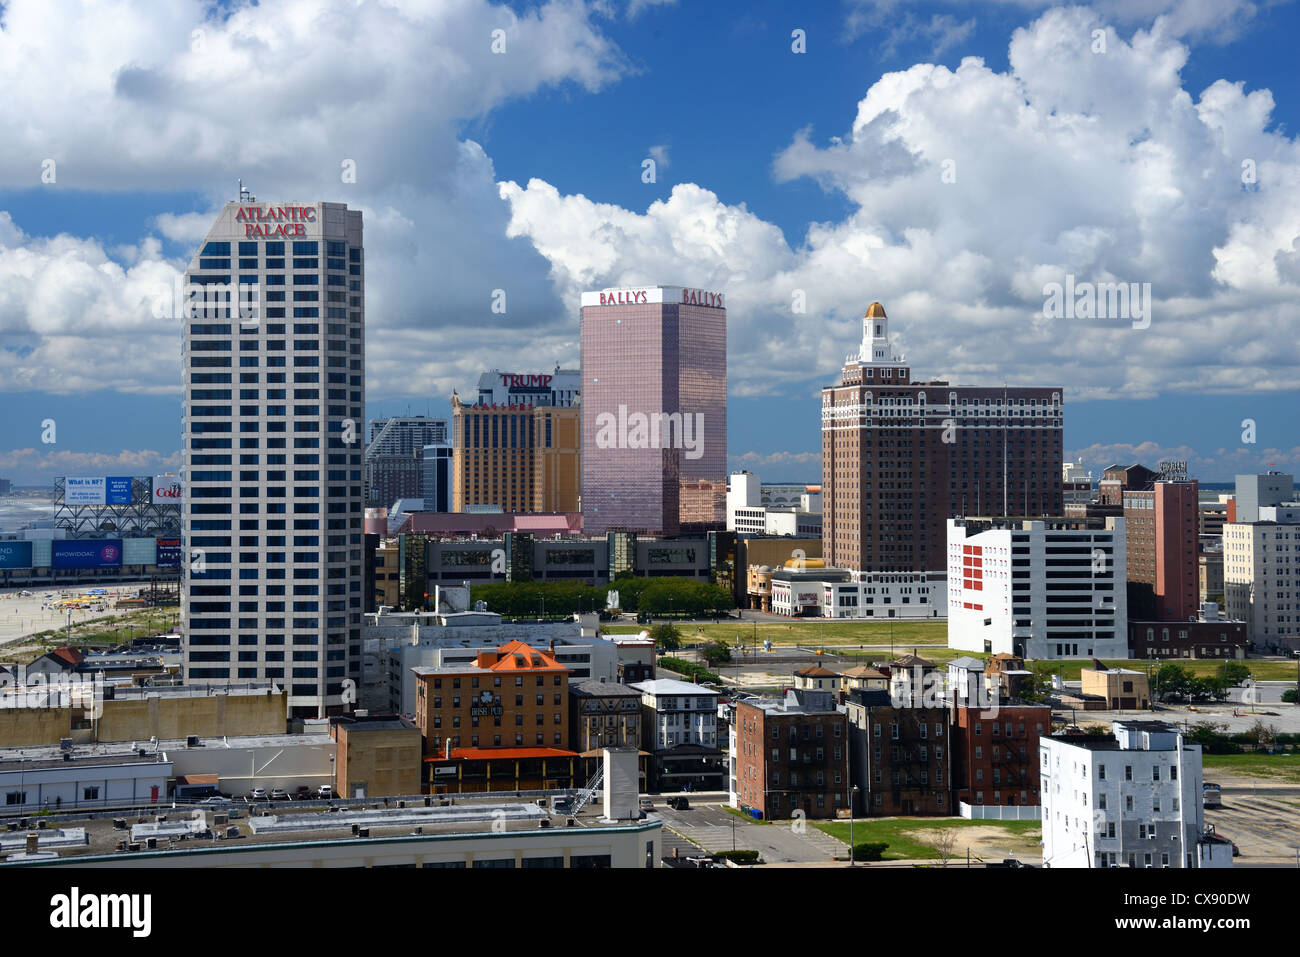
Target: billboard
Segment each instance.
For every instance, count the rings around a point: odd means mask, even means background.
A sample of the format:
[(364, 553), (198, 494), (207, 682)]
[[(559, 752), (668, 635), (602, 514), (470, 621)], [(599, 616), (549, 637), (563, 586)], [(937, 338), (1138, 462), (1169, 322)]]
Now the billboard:
[(32, 550), (32, 541), (0, 541), (0, 569), (24, 569), (31, 568)]
[(176, 538), (157, 538), (156, 543), (156, 566), (160, 569), (166, 568), (171, 569), (179, 569), (181, 565), (182, 551), (180, 539)]
[(131, 476), (105, 477), (66, 477), (64, 500), (66, 505), (130, 505), (133, 501)]
[(121, 568), (123, 551), (121, 540), (98, 540), (52, 540), (51, 568), (56, 569), (80, 569)]
[(182, 486), (179, 478), (175, 476), (158, 475), (153, 477), (152, 486), (152, 500), (154, 504), (182, 504)]
[(66, 477), (65, 482), (65, 505), (100, 505), (105, 504), (105, 477), (89, 478), (82, 478)]
[(106, 494), (105, 505), (131, 505), (133, 501), (132, 476), (124, 477), (109, 477), (105, 478), (106, 488)]

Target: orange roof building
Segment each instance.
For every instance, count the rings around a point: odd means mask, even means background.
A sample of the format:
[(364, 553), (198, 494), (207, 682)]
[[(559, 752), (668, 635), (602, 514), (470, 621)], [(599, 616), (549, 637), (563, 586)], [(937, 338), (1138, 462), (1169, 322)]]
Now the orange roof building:
[(432, 791), (458, 793), (570, 786), (577, 766), (569, 746), (569, 669), (551, 654), (519, 641), (511, 641), (495, 649), (480, 651), (473, 664), (439, 668), (416, 667), (416, 721), (424, 740), (425, 783)]

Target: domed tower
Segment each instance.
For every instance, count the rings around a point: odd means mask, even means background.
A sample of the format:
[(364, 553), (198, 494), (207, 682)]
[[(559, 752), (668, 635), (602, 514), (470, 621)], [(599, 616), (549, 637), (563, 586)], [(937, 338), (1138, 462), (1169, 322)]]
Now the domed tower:
[(874, 300), (867, 309), (863, 318), (862, 341), (857, 361), (861, 363), (869, 363), (901, 361), (901, 357), (894, 354), (891, 349), (888, 338), (888, 320), (883, 304)]

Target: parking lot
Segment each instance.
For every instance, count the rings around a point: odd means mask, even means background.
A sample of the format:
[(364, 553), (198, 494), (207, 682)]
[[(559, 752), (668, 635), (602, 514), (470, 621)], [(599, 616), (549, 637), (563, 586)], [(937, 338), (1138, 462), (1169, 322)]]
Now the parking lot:
[(1247, 867), (1265, 864), (1297, 866), (1297, 847), (1300, 843), (1300, 788), (1263, 788), (1253, 789), (1229, 787), (1225, 781), (1221, 808), (1208, 808), (1205, 812), (1206, 823), (1215, 825), (1217, 835), (1230, 839), (1239, 847), (1242, 855), (1233, 862), (1236, 867)]
[(764, 824), (746, 820), (729, 813), (716, 805), (693, 805), (686, 811), (670, 810), (662, 801), (655, 799), (656, 807), (651, 813), (661, 817), (665, 826), (664, 854), (671, 855), (675, 845), (683, 857), (700, 853), (700, 847), (710, 853), (731, 850), (757, 850), (764, 861), (774, 863), (804, 863), (829, 862), (833, 856), (847, 853), (847, 845), (804, 821), (800, 834), (788, 821)]

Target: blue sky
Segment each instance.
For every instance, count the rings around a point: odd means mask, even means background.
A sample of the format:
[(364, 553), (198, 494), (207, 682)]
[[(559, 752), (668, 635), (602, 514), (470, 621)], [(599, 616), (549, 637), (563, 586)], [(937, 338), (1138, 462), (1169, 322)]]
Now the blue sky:
[[(915, 374), (971, 383), (1062, 384), (1067, 391), (1065, 447), (1097, 470), (1115, 459), (1187, 458), (1202, 479), (1300, 463), (1294, 430), (1298, 206), (1296, 4), (1151, 0), (1065, 9), (1030, 0), (790, 4), (650, 3), (452, 4), (430, 16), (341, 2), (313, 20), (302, 3), (225, 4), (210, 18), (202, 4), (176, 4), (167, 17), (114, 18), (70, 0), (57, 9), (21, 1), (0, 6), (0, 77), (6, 86), (63, 63), (63, 81), (0, 106), (0, 125), (20, 133), (0, 149), (0, 360), (7, 416), (0, 426), (0, 474), (25, 483), (68, 474), (174, 467), (179, 444), (179, 332), (152, 318), (140, 298), (183, 265), (239, 175), (263, 198), (343, 200), (367, 210), (369, 416), (407, 410), (445, 415), (450, 388), (471, 388), (479, 371), (577, 364), (576, 290), (623, 283), (682, 283), (726, 290), (730, 307), (729, 458), (771, 480), (819, 480), (818, 392), (857, 343), (857, 316), (880, 298)], [(1156, 305), (1151, 331), (1036, 322), (1038, 287), (1053, 270), (1153, 284)], [(499, 329), (485, 328), (487, 291), (502, 286), (517, 304)], [(338, 158), (358, 156), (358, 185), (338, 186)], [(954, 158), (956, 188), (934, 188), (940, 163)], [(1258, 163), (1258, 183), (1232, 183), (1242, 158)], [(348, 58), (346, 73), (314, 75), (329, 53)], [(497, 25), (510, 39), (503, 57), (482, 50)], [(810, 293), (806, 315), (783, 308), (795, 288)], [(39, 182), (43, 159), (57, 159), (57, 183)], [(58, 421), (58, 443), (41, 443), (41, 422)], [(1107, 52), (1087, 51), (1094, 28), (1106, 32)], [(642, 161), (657, 157), (656, 182), (642, 182)], [(806, 53), (791, 52), (793, 30), (806, 31)], [(1243, 420), (1253, 420), (1256, 442), (1242, 442)]]

